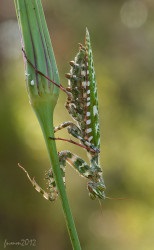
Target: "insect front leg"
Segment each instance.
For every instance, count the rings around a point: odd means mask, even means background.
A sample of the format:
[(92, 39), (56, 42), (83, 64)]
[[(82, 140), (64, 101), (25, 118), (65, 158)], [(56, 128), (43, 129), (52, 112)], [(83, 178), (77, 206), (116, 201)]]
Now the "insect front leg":
[[(50, 189), (50, 193), (54, 192), (52, 191), (56, 189), (56, 184), (53, 173), (52, 168), (50, 168), (45, 174), (45, 179), (49, 182), (47, 183), (48, 187), (49, 191)], [(62, 163), (60, 158), (59, 156), (59, 161), (60, 165), (61, 173), (63, 180), (65, 186), (65, 165), (63, 161)]]
[(70, 165), (82, 176), (86, 178), (88, 178), (88, 176), (89, 176), (91, 172), (90, 167), (83, 159), (67, 150), (59, 152), (59, 158), (60, 164), (66, 165), (66, 162)]
[(69, 151), (61, 151), (59, 154), (59, 159), (62, 164), (63, 162), (63, 165), (66, 165), (66, 162), (76, 170), (81, 176), (86, 178), (90, 180), (87, 186), (89, 193), (90, 198), (95, 199), (96, 197), (99, 198), (104, 199), (105, 197), (105, 192), (104, 194), (105, 186), (102, 175), (102, 171), (101, 169), (93, 159), (91, 163), (94, 164), (89, 166), (83, 159), (74, 154)]
[[(18, 165), (26, 174), (29, 180), (37, 192), (41, 193), (44, 198), (51, 201), (55, 201), (58, 196), (58, 192), (56, 184), (53, 173), (52, 168), (49, 169), (45, 174), (45, 179), (47, 180), (48, 188), (49, 192), (44, 191), (37, 183), (34, 178), (31, 178), (29, 174), (26, 170), (24, 170), (26, 169), (19, 164)], [(65, 183), (65, 165), (60, 160), (60, 164), (61, 174), (63, 179), (64, 185)]]
[(26, 174), (29, 180), (37, 192), (41, 193), (44, 198), (51, 201), (57, 200), (56, 199), (58, 195), (57, 189), (56, 186), (51, 189), (50, 188), (50, 193), (48, 193), (41, 188), (37, 183), (34, 178), (31, 178), (28, 173), (25, 169), (26, 168), (23, 168), (19, 163), (18, 165)]
[(106, 185), (105, 187), (103, 176), (102, 169), (101, 169), (98, 155), (96, 155), (91, 158), (90, 163), (92, 175), (90, 176), (89, 177), (90, 182), (89, 182), (87, 187), (89, 191), (90, 198), (93, 199), (97, 198), (104, 199), (106, 198), (105, 193)]

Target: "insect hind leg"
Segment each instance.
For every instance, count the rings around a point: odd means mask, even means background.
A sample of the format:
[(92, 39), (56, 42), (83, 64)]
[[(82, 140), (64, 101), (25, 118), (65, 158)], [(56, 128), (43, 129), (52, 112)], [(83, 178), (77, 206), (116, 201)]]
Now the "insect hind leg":
[(62, 129), (67, 127), (73, 124), (73, 122), (69, 121), (65, 122), (64, 122), (58, 126), (54, 127), (54, 133), (56, 133), (58, 131), (62, 130)]
[[(65, 122), (54, 128), (54, 133), (58, 131), (64, 129), (62, 128), (67, 128), (69, 134), (70, 134), (74, 137), (76, 138), (82, 143), (81, 145), (71, 140), (69, 140), (61, 138), (57, 138), (49, 137), (50, 139), (59, 140), (63, 140), (77, 145), (86, 149), (86, 150), (96, 154), (100, 153), (100, 150), (92, 144), (87, 140), (82, 137), (81, 133), (82, 133), (80, 128), (72, 122), (68, 121), (69, 122)], [(84, 145), (85, 147), (82, 146), (82, 144)]]
[(64, 92), (66, 93), (69, 98), (71, 98), (71, 93), (66, 90), (67, 89), (63, 87), (62, 84), (59, 84), (52, 80), (46, 75), (44, 73), (37, 69), (35, 65), (29, 60), (23, 47), (22, 46), (22, 50), (24, 57), (26, 60), (31, 66), (35, 71), (37, 73), (42, 76), (50, 82), (52, 83), (59, 88)]

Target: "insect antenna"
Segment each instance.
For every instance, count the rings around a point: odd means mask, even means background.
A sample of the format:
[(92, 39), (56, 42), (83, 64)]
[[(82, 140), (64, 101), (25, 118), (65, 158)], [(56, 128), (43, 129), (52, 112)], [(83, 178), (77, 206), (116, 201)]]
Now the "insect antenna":
[(106, 196), (105, 198), (111, 200), (128, 200), (129, 198), (120, 197), (118, 198), (114, 197), (110, 197)]

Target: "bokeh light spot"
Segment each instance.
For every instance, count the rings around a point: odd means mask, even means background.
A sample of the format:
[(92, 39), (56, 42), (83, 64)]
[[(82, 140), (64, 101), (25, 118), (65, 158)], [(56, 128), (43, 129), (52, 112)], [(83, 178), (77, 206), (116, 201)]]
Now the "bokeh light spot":
[(146, 21), (148, 16), (148, 11), (147, 7), (144, 3), (144, 2), (136, 0), (131, 0), (133, 1), (128, 1), (123, 4), (121, 8), (120, 15), (121, 15), (121, 19), (122, 23), (128, 27), (129, 28), (138, 28), (142, 26)]

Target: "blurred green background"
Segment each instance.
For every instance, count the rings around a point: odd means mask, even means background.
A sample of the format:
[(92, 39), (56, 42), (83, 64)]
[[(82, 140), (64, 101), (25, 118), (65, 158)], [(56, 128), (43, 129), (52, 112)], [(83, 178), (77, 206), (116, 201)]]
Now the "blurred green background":
[[(73, 0), (44, 0), (43, 5), (54, 49), (62, 84), (67, 87), (67, 81), (63, 75), (70, 70), (68, 62), (73, 59), (78, 49), (78, 42), (84, 42), (85, 29), (86, 25), (90, 31), (93, 50), (95, 67), (98, 85), (100, 119), (101, 129), (101, 162), (103, 167), (105, 183), (107, 187), (106, 194), (111, 197), (124, 197), (124, 200), (103, 200), (101, 207), (97, 200), (93, 201), (89, 199), (86, 187), (86, 181), (68, 166), (66, 173), (67, 192), (81, 242), (83, 250), (152, 250), (154, 246), (154, 176), (153, 172), (154, 164), (154, 109), (154, 1), (150, 0), (135, 1), (109, 0)], [(3, 249), (5, 240), (16, 242), (22, 239), (35, 239), (37, 247), (28, 247), (7, 246), (8, 249), (67, 250), (71, 250), (71, 246), (64, 220), (61, 205), (59, 199), (53, 204), (45, 200), (35, 191), (22, 171), (17, 167), (19, 161), (41, 185), (45, 188), (44, 173), (49, 167), (49, 161), (42, 134), (36, 118), (29, 104), (25, 86), (23, 59), (22, 58), (20, 39), (13, 1), (7, 0), (0, 3), (0, 136), (1, 143), (0, 157), (0, 249)], [(71, 119), (64, 107), (66, 96), (61, 92), (59, 101), (55, 111), (55, 125)], [(79, 155), (85, 157), (83, 150), (64, 142), (57, 142), (58, 150), (70, 149)], [(59, 136), (68, 138), (67, 131), (59, 132)]]

